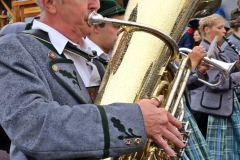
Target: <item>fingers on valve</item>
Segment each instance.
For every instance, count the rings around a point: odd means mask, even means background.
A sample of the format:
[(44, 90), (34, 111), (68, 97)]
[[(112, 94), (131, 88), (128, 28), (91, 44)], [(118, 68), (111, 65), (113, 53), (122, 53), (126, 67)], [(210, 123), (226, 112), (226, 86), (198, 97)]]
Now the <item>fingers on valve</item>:
[(175, 156), (176, 154), (167, 143), (160, 134), (159, 136), (155, 137), (155, 141), (166, 153), (167, 154), (170, 156)]
[(182, 127), (182, 123), (176, 118), (169, 113), (168, 115), (168, 119), (171, 124), (179, 129), (183, 128)]
[(174, 127), (169, 123), (167, 127), (167, 129), (175, 135), (178, 139), (182, 141), (183, 138), (180, 132)]
[[(177, 136), (179, 136), (180, 132), (176, 130), (174, 131), (176, 132), (172, 132), (168, 130), (165, 130), (162, 135), (164, 136), (162, 137), (164, 137), (168, 140), (170, 141), (175, 145), (180, 148), (184, 148), (185, 146), (183, 142), (182, 143), (182, 138), (179, 139)], [(181, 138), (181, 135), (180, 136)]]

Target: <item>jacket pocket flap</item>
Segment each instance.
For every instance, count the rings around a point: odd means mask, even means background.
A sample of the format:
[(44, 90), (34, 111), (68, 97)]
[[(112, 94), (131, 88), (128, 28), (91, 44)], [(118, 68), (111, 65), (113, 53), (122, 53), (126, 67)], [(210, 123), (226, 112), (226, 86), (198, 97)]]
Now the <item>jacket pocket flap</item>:
[(201, 106), (208, 109), (216, 110), (220, 108), (221, 107), (222, 95), (223, 94), (215, 94), (207, 92), (203, 92), (202, 95), (203, 93), (201, 101)]

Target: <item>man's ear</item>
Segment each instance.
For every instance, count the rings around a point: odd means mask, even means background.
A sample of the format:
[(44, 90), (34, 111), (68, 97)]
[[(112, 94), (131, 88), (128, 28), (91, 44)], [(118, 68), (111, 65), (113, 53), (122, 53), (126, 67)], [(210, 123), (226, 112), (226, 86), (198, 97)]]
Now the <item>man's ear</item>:
[(46, 10), (51, 13), (54, 14), (58, 11), (57, 10), (56, 7), (58, 6), (55, 6), (59, 4), (59, 0), (42, 0), (42, 4), (45, 9)]

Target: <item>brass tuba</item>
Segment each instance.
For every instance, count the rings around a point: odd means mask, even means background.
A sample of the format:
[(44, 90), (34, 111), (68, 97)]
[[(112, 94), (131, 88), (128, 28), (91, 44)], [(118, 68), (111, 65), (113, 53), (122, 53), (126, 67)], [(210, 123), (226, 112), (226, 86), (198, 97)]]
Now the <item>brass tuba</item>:
[[(114, 23), (122, 25), (122, 31), (119, 36), (113, 52), (114, 54), (112, 59), (109, 63), (97, 98), (94, 104), (107, 104), (115, 102), (134, 102), (139, 99), (162, 94), (166, 96), (162, 106), (181, 121), (182, 121), (184, 114), (182, 94), (185, 88), (186, 82), (190, 73), (191, 65), (188, 58), (184, 58), (177, 70), (173, 63), (178, 54), (178, 47), (175, 41), (179, 40), (190, 19), (196, 14), (200, 17), (201, 11), (197, 8), (201, 8), (203, 3), (205, 9), (207, 6), (212, 9), (220, 6), (221, 0), (204, 1), (200, 0), (129, 0), (125, 15), (125, 21), (120, 21), (102, 17), (93, 12), (89, 17), (89, 25), (104, 23)], [(144, 150), (140, 153), (133, 153), (119, 157), (120, 160), (136, 160), (140, 159), (144, 160), (163, 159), (170, 159), (170, 157), (150, 139), (149, 139)], [(178, 155), (174, 158), (179, 159), (185, 151), (177, 148), (169, 142), (167, 143), (172, 147)], [(187, 122), (182, 132), (184, 137), (186, 143), (190, 133), (188, 130), (188, 124)], [(206, 14), (209, 9), (202, 13)]]

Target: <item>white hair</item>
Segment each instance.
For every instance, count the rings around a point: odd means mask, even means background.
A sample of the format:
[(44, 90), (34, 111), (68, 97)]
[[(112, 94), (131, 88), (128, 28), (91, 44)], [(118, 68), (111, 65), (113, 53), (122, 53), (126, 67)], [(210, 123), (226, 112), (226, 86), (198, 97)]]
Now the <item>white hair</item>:
[[(41, 11), (45, 9), (44, 8), (42, 4), (42, 1), (40, 0), (35, 0), (36, 4), (40, 7)], [(63, 0), (59, 0), (59, 1), (62, 5), (63, 1)]]
[(42, 1), (40, 0), (35, 0), (36, 4), (40, 7), (41, 11), (44, 9), (43, 4), (42, 6)]

